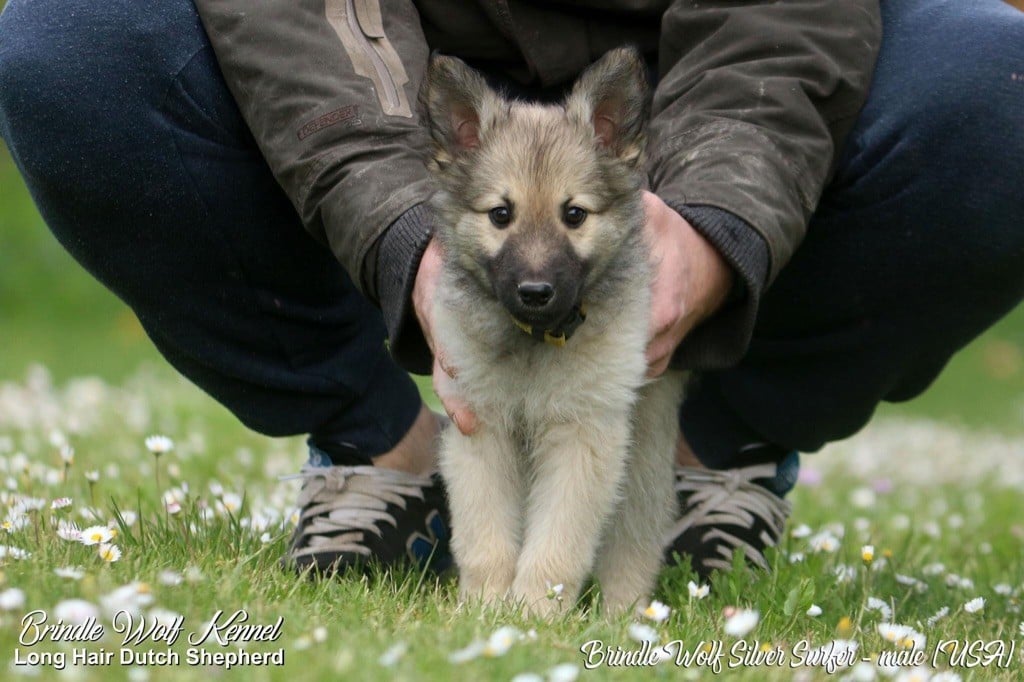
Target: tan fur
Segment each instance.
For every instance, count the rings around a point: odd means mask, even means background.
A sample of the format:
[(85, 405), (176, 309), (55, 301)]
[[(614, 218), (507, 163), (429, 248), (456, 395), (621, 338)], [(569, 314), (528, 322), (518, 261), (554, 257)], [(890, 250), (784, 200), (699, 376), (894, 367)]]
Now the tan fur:
[[(589, 574), (599, 579), (606, 608), (617, 612), (648, 597), (661, 564), (663, 534), (676, 515), (672, 476), (683, 376), (671, 373), (653, 382), (645, 380), (651, 270), (643, 237), (638, 173), (647, 95), (639, 57), (623, 49), (606, 56), (581, 77), (564, 107), (505, 102), (458, 60), (435, 57), (420, 100), (438, 147), (433, 163), (442, 189), (435, 201), (446, 262), (435, 304), (434, 334), (458, 371), (457, 388), (479, 417), (479, 429), (469, 437), (449, 428), (444, 435), (441, 459), (452, 511), (453, 543), (464, 598), (515, 599), (537, 613), (552, 613), (574, 602)], [(498, 296), (494, 262), (515, 239), (517, 266), (543, 269), (551, 251), (561, 249), (582, 263), (579, 286), (588, 317), (562, 349), (538, 342), (519, 330)], [(504, 201), (514, 206), (515, 220), (503, 229), (495, 228), (486, 212)], [(561, 219), (568, 201), (589, 211), (586, 221), (574, 230)], [(564, 584), (563, 600), (547, 598), (550, 585)]]

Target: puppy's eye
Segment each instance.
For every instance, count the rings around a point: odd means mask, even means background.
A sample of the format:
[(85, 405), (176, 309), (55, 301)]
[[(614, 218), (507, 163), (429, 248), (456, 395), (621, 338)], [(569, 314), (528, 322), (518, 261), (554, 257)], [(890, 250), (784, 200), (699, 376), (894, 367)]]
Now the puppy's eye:
[(564, 212), (563, 219), (567, 226), (572, 227), (577, 227), (584, 222), (588, 215), (586, 210), (577, 206), (568, 206)]
[(507, 227), (511, 221), (512, 217), (511, 210), (505, 206), (499, 206), (490, 210), (488, 213), (490, 220), (494, 226), (500, 228)]

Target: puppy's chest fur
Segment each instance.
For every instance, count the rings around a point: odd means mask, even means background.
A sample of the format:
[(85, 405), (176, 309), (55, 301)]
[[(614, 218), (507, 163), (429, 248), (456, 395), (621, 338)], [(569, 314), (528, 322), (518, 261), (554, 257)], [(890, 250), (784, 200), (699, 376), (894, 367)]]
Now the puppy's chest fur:
[(438, 337), (458, 372), (456, 381), (460, 392), (474, 408), (480, 418), (525, 443), (537, 429), (555, 423), (586, 421), (593, 413), (605, 411), (614, 406), (630, 409), (644, 380), (646, 366), (644, 354), (647, 340), (650, 299), (650, 269), (640, 235), (627, 241), (602, 275), (589, 287), (583, 302), (588, 316), (562, 348), (535, 340), (518, 328), (505, 308), (497, 300), (483, 295), (466, 274), (447, 266), (440, 285), (436, 312)]

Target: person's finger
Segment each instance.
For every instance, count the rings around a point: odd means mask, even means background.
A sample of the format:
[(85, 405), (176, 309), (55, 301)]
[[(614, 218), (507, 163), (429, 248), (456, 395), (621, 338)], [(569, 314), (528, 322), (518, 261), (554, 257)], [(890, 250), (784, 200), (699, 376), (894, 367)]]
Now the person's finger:
[(476, 416), (467, 403), (456, 394), (454, 383), (451, 378), (436, 360), (433, 366), (433, 381), (434, 389), (449, 417), (462, 434), (469, 435), (476, 431), (478, 424)]

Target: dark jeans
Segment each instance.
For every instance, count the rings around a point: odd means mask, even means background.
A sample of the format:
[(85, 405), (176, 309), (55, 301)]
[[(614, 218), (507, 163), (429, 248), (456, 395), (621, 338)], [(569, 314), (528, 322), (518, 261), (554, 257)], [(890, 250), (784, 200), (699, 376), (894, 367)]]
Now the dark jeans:
[[(228, 93), (193, 7), (187, 0), (143, 4), (125, 0), (11, 0), (0, 19), (0, 130), (53, 234), (81, 263), (132, 307), (156, 345), (174, 366), (258, 431), (273, 435), (311, 433), (319, 443), (348, 442), (370, 455), (388, 450), (407, 431), (421, 404), (412, 381), (386, 357), (381, 316), (360, 295), (326, 248), (312, 241), (270, 174)], [(735, 465), (738, 445), (762, 439), (790, 449), (813, 450), (862, 428), (880, 401), (910, 399), (930, 383), (953, 353), (1016, 305), (1024, 288), (1024, 15), (996, 0), (885, 0), (885, 40), (871, 96), (848, 142), (804, 244), (766, 296), (749, 354), (738, 367), (701, 376), (683, 409), (684, 428), (700, 457), (713, 466)]]

